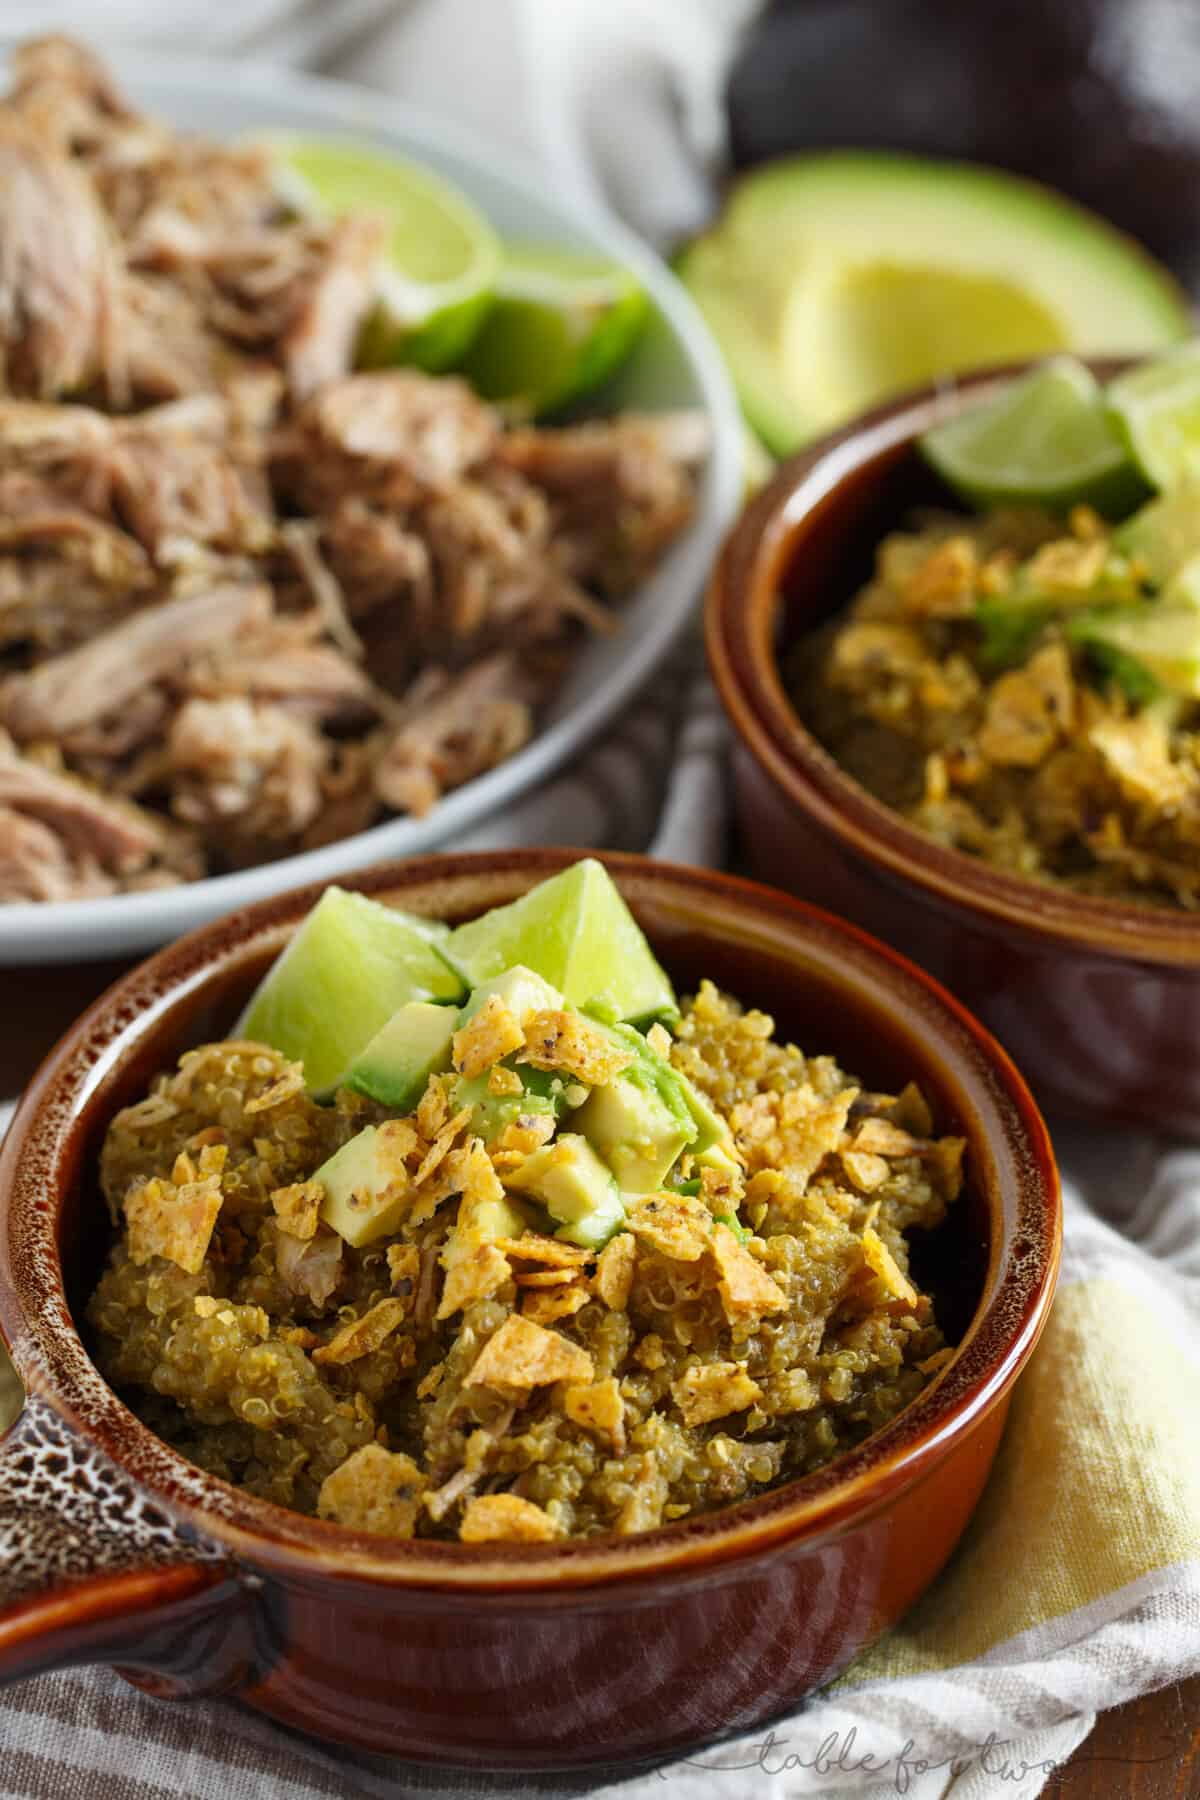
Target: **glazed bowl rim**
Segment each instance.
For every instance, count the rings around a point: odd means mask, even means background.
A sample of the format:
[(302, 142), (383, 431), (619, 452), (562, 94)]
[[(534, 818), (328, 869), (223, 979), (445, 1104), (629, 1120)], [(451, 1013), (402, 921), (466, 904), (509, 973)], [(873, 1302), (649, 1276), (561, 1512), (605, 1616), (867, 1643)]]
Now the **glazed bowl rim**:
[[(980, 1183), (993, 1228), (985, 1290), (953, 1359), (895, 1419), (825, 1468), (737, 1504), (628, 1538), (569, 1539), (557, 1544), (482, 1548), (437, 1540), (381, 1540), (263, 1501), (196, 1468), (137, 1419), (99, 1374), (69, 1311), (57, 1238), (58, 1204), (45, 1204), (45, 1192), (65, 1192), (74, 1174), (69, 1140), (125, 1054), (152, 1041), (172, 1011), (304, 914), (324, 884), (280, 894), (196, 931), (134, 968), (97, 1000), (47, 1057), (23, 1097), (0, 1152), (6, 1203), (0, 1225), (0, 1304), (7, 1278), (20, 1329), (0, 1320), (26, 1393), (46, 1399), (84, 1440), (104, 1451), (143, 1492), (202, 1536), (264, 1566), (453, 1594), (507, 1593), (511, 1599), (691, 1570), (703, 1574), (785, 1542), (829, 1536), (874, 1513), (943, 1459), (1007, 1393), (1031, 1356), (1053, 1301), (1061, 1244), (1061, 1195), (1049, 1135), (1024, 1081), (987, 1030), (930, 976), (861, 930), (790, 896), (735, 876), (623, 854), (603, 854), (614, 875), (647, 883), (650, 904), (704, 888), (762, 926), (780, 927), (817, 954), (828, 941), (871, 989), (859, 1004), (907, 1004), (938, 1021), (938, 1054), (981, 1116), (966, 1128), (981, 1132), (988, 1106), (995, 1107), (1004, 1144), (992, 1145)], [(579, 858), (577, 849), (441, 854), (357, 872), (350, 885), (412, 902), (415, 890), (482, 877), (545, 876)], [(21, 1250), (21, 1219), (33, 1213), (33, 1252), (13, 1268), (13, 1243)], [(1006, 1230), (1006, 1192), (1015, 1216)]]
[[(724, 708), (742, 745), (789, 802), (850, 851), (935, 902), (1077, 950), (1169, 967), (1200, 968), (1200, 936), (1193, 913), (1180, 909), (1091, 896), (1007, 872), (967, 853), (941, 845), (854, 781), (809, 731), (783, 683), (773, 639), (776, 586), (803, 522), (865, 466), (890, 451), (911, 450), (919, 433), (1047, 360), (1041, 357), (972, 372), (909, 391), (788, 457), (747, 505), (728, 536), (708, 586), (705, 625), (709, 664)], [(1103, 378), (1131, 365), (1132, 358), (1081, 358)]]

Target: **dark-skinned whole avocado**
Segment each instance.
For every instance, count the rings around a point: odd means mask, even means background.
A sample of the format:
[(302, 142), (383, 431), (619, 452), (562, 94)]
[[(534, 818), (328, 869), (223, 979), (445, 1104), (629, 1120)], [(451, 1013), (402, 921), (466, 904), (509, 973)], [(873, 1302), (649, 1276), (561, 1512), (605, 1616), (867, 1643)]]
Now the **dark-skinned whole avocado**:
[(987, 163), (1046, 182), (1107, 217), (1163, 259), (1190, 289), (1200, 284), (1200, 8), (1195, 0), (776, 0), (746, 33), (728, 79), (727, 100), (734, 165), (742, 169), (791, 152), (849, 146), (900, 150)]

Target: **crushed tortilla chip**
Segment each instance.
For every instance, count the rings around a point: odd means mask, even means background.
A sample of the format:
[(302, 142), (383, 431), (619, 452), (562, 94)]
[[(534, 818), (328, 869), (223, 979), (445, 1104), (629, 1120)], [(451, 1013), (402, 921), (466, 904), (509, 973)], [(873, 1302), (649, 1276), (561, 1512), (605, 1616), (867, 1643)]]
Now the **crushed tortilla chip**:
[(454, 1068), (467, 1079), (479, 1076), (525, 1043), (525, 1035), (520, 1022), (498, 994), (491, 994), (474, 1016), (453, 1036), (452, 1051)]
[(524, 1085), (516, 1071), (501, 1064), (497, 1064), (488, 1073), (487, 1090), (489, 1094), (498, 1097), (507, 1097), (522, 1093)]
[(599, 1026), (578, 1013), (548, 1009), (530, 1014), (525, 1023), (526, 1044), (517, 1060), (548, 1071), (563, 1070), (589, 1086), (599, 1086), (610, 1082), (634, 1060), (634, 1052), (621, 1044)]
[(915, 1307), (920, 1299), (917, 1290), (899, 1268), (890, 1250), (871, 1225), (867, 1225), (862, 1232), (862, 1248), (867, 1263), (891, 1296), (908, 1307)]
[(519, 1260), (535, 1262), (553, 1268), (573, 1268), (587, 1262), (595, 1253), (578, 1246), (533, 1232), (526, 1232), (519, 1238), (498, 1239), (499, 1246), (507, 1254)]
[(627, 1222), (636, 1237), (672, 1260), (690, 1262), (698, 1260), (709, 1247), (713, 1221), (711, 1213), (697, 1196), (658, 1193), (632, 1200), (627, 1206)]
[(591, 1296), (586, 1286), (580, 1281), (568, 1281), (549, 1288), (526, 1289), (521, 1300), (521, 1316), (547, 1327), (560, 1319), (573, 1316), (587, 1304)]
[(891, 1173), (890, 1164), (881, 1156), (869, 1151), (849, 1149), (841, 1151), (842, 1165), (847, 1175), (860, 1192), (869, 1193), (886, 1181)]
[(735, 1412), (744, 1411), (761, 1398), (762, 1390), (741, 1365), (731, 1362), (714, 1362), (687, 1369), (671, 1386), (671, 1392), (686, 1424), (692, 1427)]
[(621, 1455), (625, 1449), (624, 1404), (616, 1377), (609, 1377), (599, 1382), (568, 1387), (564, 1392), (562, 1404), (565, 1415), (577, 1424), (607, 1439), (616, 1454)]
[(281, 1230), (298, 1239), (307, 1240), (313, 1237), (317, 1228), (320, 1209), (326, 1197), (326, 1190), (320, 1181), (310, 1180), (274, 1190), (270, 1197)]
[(631, 1232), (624, 1231), (611, 1238), (600, 1254), (593, 1280), (593, 1290), (610, 1310), (623, 1311), (628, 1302), (637, 1260), (637, 1241)]
[(261, 1094), (245, 1102), (244, 1111), (248, 1116), (261, 1113), (304, 1091), (305, 1083), (302, 1063), (293, 1062), (287, 1064), (275, 1081)]
[(468, 1257), (454, 1260), (448, 1268), (441, 1301), (435, 1317), (441, 1321), (479, 1300), (490, 1298), (512, 1275), (507, 1258), (494, 1244), (484, 1243), (476, 1247)]
[(782, 1170), (796, 1186), (803, 1187), (826, 1157), (837, 1148), (858, 1090), (850, 1086), (826, 1097), (808, 1083), (781, 1091), (761, 1092), (733, 1107), (729, 1116), (738, 1149), (751, 1176), (762, 1169)]
[(515, 1278), (517, 1285), (530, 1288), (547, 1288), (569, 1283), (576, 1278), (576, 1270), (567, 1268), (546, 1268), (518, 1273)]
[(553, 1519), (539, 1506), (512, 1493), (498, 1493), (474, 1497), (465, 1507), (459, 1533), (460, 1540), (466, 1543), (551, 1541), (561, 1536), (562, 1532)]
[[(132, 1187), (124, 1201), (129, 1255), (134, 1264), (142, 1264), (159, 1255), (192, 1275), (201, 1271), (223, 1201), (219, 1163), (216, 1169), (181, 1184), (155, 1177)], [(205, 1150), (201, 1159), (214, 1156), (214, 1151)]]
[(919, 1152), (921, 1145), (909, 1132), (881, 1118), (872, 1118), (863, 1121), (854, 1136), (853, 1147), (854, 1151), (883, 1156), (907, 1156)]
[(411, 1539), (428, 1481), (408, 1454), (389, 1452), (377, 1443), (368, 1443), (351, 1454), (322, 1482), (317, 1503), (317, 1515), (352, 1530)]
[(393, 1243), (387, 1247), (386, 1255), (390, 1284), (395, 1291), (404, 1283), (415, 1285), (420, 1273), (420, 1251), (416, 1245), (410, 1244)]
[(735, 1234), (724, 1223), (717, 1223), (709, 1244), (719, 1272), (718, 1286), (724, 1310), (731, 1323), (787, 1309), (787, 1298), (775, 1281), (739, 1242)]
[(413, 1179), (414, 1185), (420, 1187), (433, 1175), (444, 1158), (448, 1155), (456, 1140), (470, 1122), (473, 1115), (473, 1108), (467, 1107), (462, 1109), (442, 1126), (424, 1154)]
[(439, 1075), (435, 1074), (430, 1076), (415, 1115), (417, 1129), (426, 1141), (433, 1141), (450, 1116), (449, 1102), (445, 1083)]
[(522, 1114), (505, 1126), (499, 1136), (487, 1146), (492, 1157), (506, 1166), (516, 1166), (528, 1156), (548, 1142), (554, 1135), (557, 1123), (553, 1114)]
[(665, 1060), (669, 1060), (673, 1043), (671, 1036), (661, 1022), (656, 1021), (650, 1028), (646, 1034), (648, 1044), (657, 1054)]
[(313, 1363), (343, 1365), (377, 1349), (403, 1320), (406, 1309), (403, 1299), (388, 1297), (380, 1301), (361, 1317), (343, 1326), (327, 1344), (314, 1351), (312, 1357)]
[(593, 1373), (593, 1360), (580, 1346), (517, 1315), (510, 1315), (488, 1341), (466, 1377), (466, 1385), (489, 1385), (504, 1388), (530, 1389), (562, 1380), (589, 1382)]

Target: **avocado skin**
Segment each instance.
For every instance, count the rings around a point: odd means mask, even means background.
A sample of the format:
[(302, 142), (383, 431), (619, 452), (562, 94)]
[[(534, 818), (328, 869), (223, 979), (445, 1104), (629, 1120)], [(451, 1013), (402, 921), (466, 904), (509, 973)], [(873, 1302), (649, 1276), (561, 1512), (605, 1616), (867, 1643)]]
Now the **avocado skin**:
[(1190, 287), (1200, 280), (1200, 6), (1191, 0), (968, 0), (777, 0), (745, 37), (726, 86), (733, 163), (739, 170), (791, 152), (824, 148), (892, 149), (991, 164), (1057, 187), (1139, 239)]

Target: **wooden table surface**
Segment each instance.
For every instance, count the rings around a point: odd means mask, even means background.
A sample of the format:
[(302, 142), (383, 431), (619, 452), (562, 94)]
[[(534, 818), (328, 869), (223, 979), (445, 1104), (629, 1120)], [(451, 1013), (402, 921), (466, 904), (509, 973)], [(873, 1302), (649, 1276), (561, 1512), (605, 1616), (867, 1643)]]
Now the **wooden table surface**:
[[(1091, 1736), (1053, 1777), (1046, 1791), (1058, 1800), (1200, 1800), (1200, 1682), (1199, 1678), (1103, 1714)], [(130, 964), (124, 961), (0, 972), (0, 1099), (16, 1095), (64, 1028)]]

